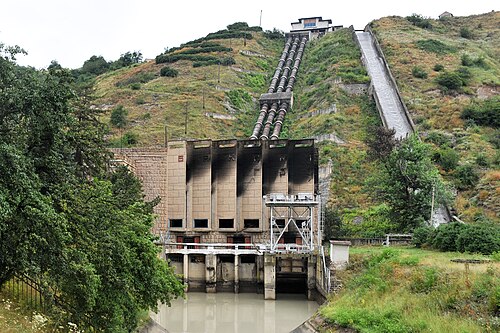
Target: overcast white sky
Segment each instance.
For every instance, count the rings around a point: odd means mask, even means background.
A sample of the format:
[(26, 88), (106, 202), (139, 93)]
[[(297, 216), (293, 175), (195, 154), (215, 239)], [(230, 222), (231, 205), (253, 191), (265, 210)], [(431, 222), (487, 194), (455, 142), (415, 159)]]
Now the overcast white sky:
[(172, 47), (224, 28), (229, 24), (239, 21), (244, 21), (251, 25), (259, 25), (259, 17), (262, 9), (262, 27), (266, 30), (275, 27), (288, 32), (291, 23), (301, 17), (321, 16), (325, 19), (332, 19), (334, 25), (353, 25), (357, 29), (361, 29), (373, 19), (391, 15), (407, 16), (416, 13), (435, 18), (444, 11), (449, 11), (458, 16), (463, 16), (483, 13), (499, 9), (499, 0), (377, 0), (341, 1), (331, 0), (301, 1), (291, 0), (283, 1), (261, 0), (235, 1), (227, 0), (184, 1), (152, 0), (0, 0), (0, 42), (9, 45), (18, 45), (28, 51), (28, 56), (18, 57), (18, 63), (38, 68), (47, 67), (52, 60), (57, 60), (63, 67), (80, 68), (84, 61), (94, 55), (102, 55), (107, 60), (115, 60), (122, 54), (128, 51), (140, 50), (146, 58), (153, 58), (162, 52), (165, 47)]

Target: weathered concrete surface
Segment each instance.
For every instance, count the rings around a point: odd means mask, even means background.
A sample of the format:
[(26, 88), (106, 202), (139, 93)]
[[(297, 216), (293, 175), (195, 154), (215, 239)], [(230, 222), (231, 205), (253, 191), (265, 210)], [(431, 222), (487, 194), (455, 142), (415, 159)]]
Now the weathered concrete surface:
[(397, 138), (403, 138), (412, 133), (413, 129), (405, 113), (404, 107), (394, 86), (390, 79), (389, 73), (386, 67), (383, 59), (379, 54), (376, 49), (372, 35), (368, 32), (356, 32), (356, 36), (360, 44), (363, 57), (363, 61), (371, 78), (374, 91), (374, 96), (385, 125), (389, 128), (395, 129)]
[(264, 257), (264, 300), (276, 300), (276, 256), (267, 254)]

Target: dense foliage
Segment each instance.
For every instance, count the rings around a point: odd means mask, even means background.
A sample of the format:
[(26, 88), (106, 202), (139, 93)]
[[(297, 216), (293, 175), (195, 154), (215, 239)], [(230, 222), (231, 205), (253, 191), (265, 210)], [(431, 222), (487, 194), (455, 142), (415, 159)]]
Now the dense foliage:
[(98, 121), (99, 111), (91, 107), (90, 90), (76, 92), (70, 73), (59, 66), (52, 66), (47, 72), (17, 66), (12, 59), (18, 49), (8, 49), (0, 46), (0, 286), (16, 275), (25, 275), (40, 282), (46, 302), (79, 326), (105, 332), (130, 332), (136, 327), (138, 316), (144, 310), (156, 308), (159, 301), (168, 303), (172, 297), (182, 294), (183, 287), (166, 263), (158, 258), (158, 250), (150, 233), (152, 222), (152, 204), (144, 203), (138, 181), (123, 169), (112, 175), (105, 173), (109, 154), (103, 147), (104, 126)]
[(168, 66), (164, 66), (166, 67), (162, 67), (160, 71), (160, 75), (164, 77), (177, 77), (179, 73), (177, 70)]
[(426, 227), (419, 228), (415, 230), (413, 242), (418, 247), (428, 246), (443, 251), (451, 251), (490, 254), (500, 251), (500, 228), (498, 225), (489, 223), (471, 224), (465, 224), (454, 222), (455, 223), (444, 224), (435, 229)]
[(465, 107), (462, 113), (461, 117), (464, 119), (471, 119), (478, 125), (486, 126), (490, 126), (496, 128), (500, 128), (500, 97), (496, 96), (482, 101), (476, 101)]
[(400, 231), (410, 231), (429, 220), (433, 194), (435, 198), (435, 206), (445, 201), (447, 194), (438, 172), (430, 158), (430, 149), (425, 143), (421, 142), (416, 134), (412, 135), (398, 143), (394, 149), (382, 160), (384, 167), (378, 175), (371, 181), (380, 198), (388, 204), (391, 214), (391, 219), (397, 224)]

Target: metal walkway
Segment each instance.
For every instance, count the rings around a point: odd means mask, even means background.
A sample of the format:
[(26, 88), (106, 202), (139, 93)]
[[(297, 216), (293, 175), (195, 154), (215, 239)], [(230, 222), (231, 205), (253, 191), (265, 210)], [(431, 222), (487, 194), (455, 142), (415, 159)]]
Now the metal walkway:
[(378, 53), (375, 47), (372, 35), (368, 32), (355, 32), (360, 44), (364, 62), (373, 85), (375, 95), (379, 102), (384, 124), (389, 128), (394, 128), (396, 132), (395, 135), (396, 138), (403, 138), (412, 133), (413, 129), (406, 116), (404, 108), (398, 96), (398, 94), (391, 81), (387, 69), (384, 64), (383, 60)]

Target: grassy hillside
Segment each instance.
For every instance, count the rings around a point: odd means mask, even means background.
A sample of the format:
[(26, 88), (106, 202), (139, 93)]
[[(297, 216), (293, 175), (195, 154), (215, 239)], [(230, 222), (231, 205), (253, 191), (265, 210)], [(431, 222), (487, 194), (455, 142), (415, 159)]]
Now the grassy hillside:
[[(256, 99), (268, 86), (268, 75), (273, 72), (283, 46), (283, 39), (271, 39), (264, 37), (263, 32), (248, 32), (253, 38), (210, 39), (210, 42), (221, 45), (227, 50), (202, 53), (204, 57), (209, 56), (222, 59), (233, 58), (236, 64), (228, 66), (214, 64), (197, 67), (192, 60), (180, 60), (173, 63), (156, 63), (153, 59), (132, 67), (124, 68), (104, 74), (97, 79), (97, 105), (109, 111), (105, 119), (108, 123), (112, 109), (120, 105), (126, 109), (128, 123), (122, 130), (110, 126), (110, 140), (112, 145), (127, 144), (119, 139), (123, 134), (136, 138), (138, 145), (149, 146), (163, 143), (166, 125), (169, 138), (210, 138), (217, 139), (239, 137), (244, 137), (249, 126), (245, 117), (245, 111), (257, 111)], [(168, 77), (160, 76), (160, 70), (167, 66), (178, 71), (178, 77)], [(189, 44), (174, 50), (168, 55), (179, 54), (195, 48)], [(204, 114), (214, 113), (236, 117), (234, 119), (215, 119)], [(188, 122), (186, 136), (185, 132), (186, 109)]]
[[(360, 59), (361, 53), (353, 39), (352, 30), (347, 28), (336, 31), (308, 44), (294, 93), (294, 107), (287, 119), (286, 127), (290, 136), (294, 138), (310, 137), (333, 134), (337, 141), (324, 141), (319, 143), (321, 164), (324, 165), (331, 160), (332, 174), (328, 206), (337, 212), (342, 218), (345, 225), (370, 232), (367, 224), (379, 223), (384, 224), (388, 223), (381, 213), (387, 208), (377, 203), (371, 196), (371, 191), (366, 181), (374, 172), (377, 167), (377, 161), (370, 161), (367, 157), (366, 137), (370, 135), (370, 129), (381, 124), (375, 106), (366, 93), (354, 94), (348, 90), (351, 84), (366, 84), (370, 81)], [(308, 117), (313, 111), (331, 108), (334, 104), (336, 112)], [(364, 222), (356, 226), (351, 223), (358, 216), (363, 216)]]
[[(321, 314), (328, 322), (339, 326), (324, 329), (328, 332), (337, 332), (339, 327), (353, 327), (359, 332), (399, 332), (498, 332), (500, 325), (498, 318), (500, 307), (500, 262), (491, 261), (490, 257), (449, 252), (445, 253), (412, 248), (372, 248), (351, 248), (351, 262), (348, 269), (340, 274), (345, 288), (320, 309)], [(466, 259), (484, 259), (490, 261), (482, 264), (470, 264), (467, 270), (464, 264), (450, 261), (457, 258)]]
[(434, 146), (434, 158), (446, 180), (459, 191), (454, 204), (457, 210), (459, 217), (467, 221), (480, 221), (486, 218), (499, 221), (500, 211), (500, 132), (499, 128), (500, 106), (499, 92), (500, 78), (500, 12), (492, 12), (487, 14), (465, 17), (456, 17), (443, 20), (426, 20), (426, 24), (412, 24), (409, 19), (398, 17), (388, 17), (377, 20), (371, 23), (388, 61), (406, 103), (422, 137)]

